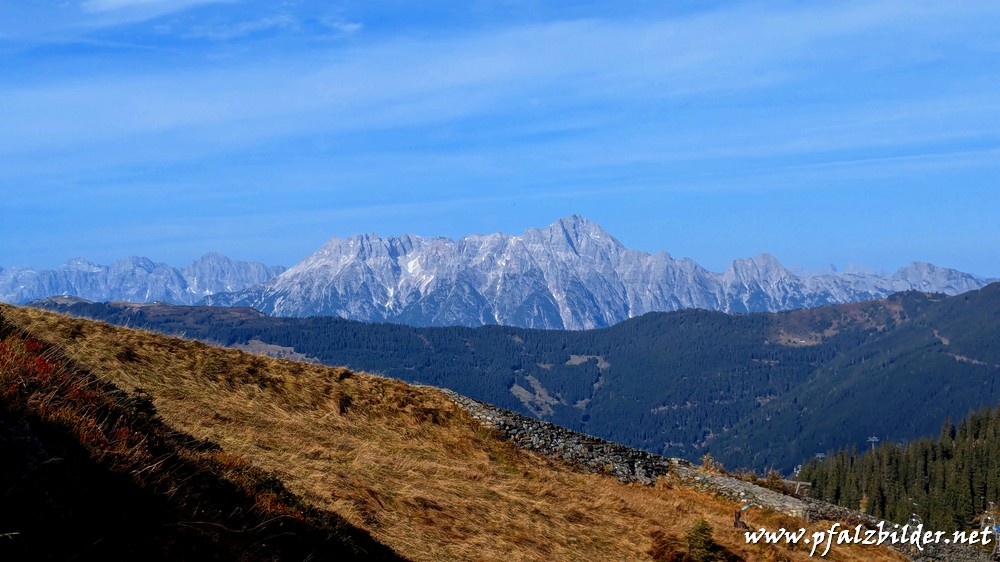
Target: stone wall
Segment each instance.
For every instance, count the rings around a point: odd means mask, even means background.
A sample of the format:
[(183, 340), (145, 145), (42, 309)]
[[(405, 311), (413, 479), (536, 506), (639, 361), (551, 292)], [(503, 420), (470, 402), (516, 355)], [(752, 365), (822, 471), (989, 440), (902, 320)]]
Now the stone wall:
[[(811, 521), (827, 520), (841, 523), (843, 527), (851, 529), (860, 524), (867, 528), (877, 528), (879, 520), (868, 515), (815, 499), (789, 496), (734, 477), (705, 470), (685, 460), (664, 457), (576, 432), (477, 401), (445, 389), (440, 389), (474, 418), (520, 447), (566, 461), (588, 471), (611, 475), (626, 483), (653, 484), (659, 476), (667, 476), (689, 486), (759, 509), (767, 509)], [(988, 562), (990, 558), (986, 554), (968, 547), (956, 545), (937, 544), (925, 546), (923, 553), (906, 545), (889, 545), (910, 559), (920, 562)], [(894, 524), (886, 522), (884, 528), (891, 531)]]
[(653, 483), (657, 477), (671, 473), (671, 467), (688, 461), (667, 458), (579, 433), (471, 399), (448, 390), (442, 391), (484, 425), (495, 429), (505, 438), (525, 449), (540, 452), (548, 456), (564, 460), (594, 472), (612, 475), (624, 482)]

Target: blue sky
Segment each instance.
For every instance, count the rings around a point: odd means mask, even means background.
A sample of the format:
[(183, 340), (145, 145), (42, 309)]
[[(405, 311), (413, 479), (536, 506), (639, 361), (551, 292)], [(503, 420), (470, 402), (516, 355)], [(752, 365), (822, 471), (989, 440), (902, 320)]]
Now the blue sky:
[(441, 235), (522, 231), (576, 212), (599, 223), (629, 247), (692, 258), (719, 272), (733, 259), (768, 252), (787, 265), (814, 267), (860, 263), (891, 271), (916, 259), (1000, 278), (1000, 4), (993, 2), (538, 2), (514, 0), (493, 2), (170, 0), (41, 0), (0, 4), (0, 266), (53, 267), (76, 255), (103, 263), (132, 254), (180, 265), (212, 249), (237, 258), (291, 265), (332, 237), (359, 233)]

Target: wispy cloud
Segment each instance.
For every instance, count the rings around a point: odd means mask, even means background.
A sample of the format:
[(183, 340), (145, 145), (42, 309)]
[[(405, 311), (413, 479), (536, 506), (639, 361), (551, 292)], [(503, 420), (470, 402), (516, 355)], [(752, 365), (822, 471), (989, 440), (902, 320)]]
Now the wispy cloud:
[(207, 39), (219, 41), (224, 41), (256, 34), (267, 31), (280, 30), (296, 30), (299, 26), (299, 22), (292, 16), (285, 14), (280, 14), (252, 20), (247, 20), (229, 24), (221, 24), (213, 26), (198, 26), (185, 34), (186, 37)]
[(134, 11), (141, 10), (147, 13), (159, 15), (185, 9), (195, 5), (231, 1), (235, 0), (84, 0), (80, 6), (85, 12), (94, 13), (101, 13), (130, 10)]
[[(292, 59), (265, 57), (219, 68), (185, 68), (150, 75), (146, 72), (93, 76), (92, 80), (1, 88), (7, 110), (0, 152), (38, 150), (180, 131), (216, 140), (220, 137), (243, 143), (323, 130), (333, 134), (505, 116), (539, 127), (565, 112), (616, 121), (633, 108), (661, 104), (667, 111), (675, 103), (704, 103), (719, 94), (733, 101), (750, 94), (786, 96), (783, 87), (793, 92), (797, 82), (818, 72), (857, 74), (854, 47), (844, 47), (853, 37), (876, 33), (905, 38), (949, 19), (976, 17), (917, 7), (900, 14), (895, 2), (814, 8), (779, 14), (746, 8), (676, 20), (645, 22), (578, 21), (525, 26), (430, 40), (389, 40), (337, 52), (313, 51)], [(200, 31), (204, 36), (222, 40), (297, 24), (293, 19), (278, 15)], [(794, 103), (784, 103), (787, 114), (778, 123), (805, 134), (818, 123), (836, 126), (835, 116), (800, 112)], [(96, 10), (143, 6), (179, 9), (195, 1), (91, 0)], [(863, 143), (874, 127), (851, 115), (844, 134), (816, 136), (824, 143), (840, 137)], [(892, 129), (903, 135), (913, 133), (909, 126), (930, 116), (927, 112), (907, 112)], [(897, 111), (898, 100), (864, 100), (861, 105), (871, 114)], [(900, 51), (891, 54), (893, 65), (919, 64), (922, 54)], [(812, 140), (784, 136), (781, 142), (802, 149)], [(680, 116), (662, 121), (668, 131), (691, 127), (674, 127)], [(360, 24), (342, 23), (343, 31), (357, 30)], [(995, 105), (999, 94), (982, 102)], [(964, 118), (979, 110), (970, 105)]]
[(272, 32), (282, 32), (296, 34), (309, 34), (328, 38), (333, 37), (342, 38), (356, 34), (363, 29), (363, 24), (330, 17), (325, 17), (314, 20), (310, 18), (303, 18), (287, 12), (280, 12), (252, 19), (243, 19), (233, 22), (199, 23), (186, 32), (182, 32), (183, 38), (206, 39), (217, 41), (227, 41)]
[[(212, 19), (178, 17), (164, 42), (169, 48), (183, 43), (184, 34), (201, 33), (199, 58), (175, 53), (140, 58), (137, 64), (94, 66), (94, 72), (70, 78), (57, 74), (0, 82), (0, 185), (58, 190), (111, 184), (121, 197), (185, 184), (231, 192), (244, 186), (259, 186), (258, 202), (280, 185), (293, 201), (309, 201), (310, 210), (329, 194), (328, 209), (351, 209), (366, 220), (446, 213), (473, 214), (422, 194), (448, 191), (450, 200), (482, 210), (491, 204), (454, 195), (476, 185), (495, 206), (546, 200), (567, 213), (577, 204), (631, 188), (636, 199), (665, 202), (667, 194), (748, 190), (811, 190), (950, 174), (959, 169), (989, 169), (1000, 144), (1000, 97), (994, 43), (986, 40), (1000, 22), (1000, 8), (972, 4), (958, 11), (937, 5), (904, 6), (893, 1), (823, 5), (811, 4), (780, 12), (755, 3), (681, 18), (558, 21), (478, 28), (438, 34), (386, 35), (373, 22), (364, 28), (351, 17), (321, 19), (312, 14), (240, 10)], [(342, 41), (318, 41), (297, 31), (305, 20), (351, 36)], [(309, 225), (317, 233), (344, 218), (330, 210)], [(401, 203), (402, 207), (371, 207), (372, 192)]]
[(339, 19), (329, 18), (323, 18), (321, 21), (324, 25), (335, 32), (340, 35), (352, 35), (359, 32), (364, 28), (363, 24), (359, 22), (345, 21)]
[[(237, 5), (245, 0), (84, 0), (77, 5), (77, 17), (70, 17), (61, 23), (54, 22), (48, 26), (51, 33), (32, 39), (44, 41), (47, 39), (58, 43), (71, 42), (86, 38), (97, 31), (123, 29), (150, 21), (180, 15), (186, 12), (211, 6), (229, 4)], [(143, 30), (133, 30), (132, 36), (144, 37)]]

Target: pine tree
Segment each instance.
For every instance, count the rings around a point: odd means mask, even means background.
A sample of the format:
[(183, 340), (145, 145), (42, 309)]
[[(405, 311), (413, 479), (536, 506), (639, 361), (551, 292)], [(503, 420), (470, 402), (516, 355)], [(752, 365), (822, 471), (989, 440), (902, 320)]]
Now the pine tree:
[(716, 560), (719, 547), (713, 537), (713, 530), (709, 523), (703, 519), (699, 519), (689, 531), (686, 535), (688, 546), (688, 553), (691, 559), (696, 562), (705, 562)]

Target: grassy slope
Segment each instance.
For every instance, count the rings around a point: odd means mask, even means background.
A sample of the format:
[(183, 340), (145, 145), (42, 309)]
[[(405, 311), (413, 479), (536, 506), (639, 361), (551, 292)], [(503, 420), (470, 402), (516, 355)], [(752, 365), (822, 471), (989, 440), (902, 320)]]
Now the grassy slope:
[(171, 429), (158, 417), (147, 394), (126, 393), (70, 361), (61, 350), (12, 327), (0, 318), (0, 469), (0, 560), (341, 560), (401, 560), (399, 556), (336, 514), (308, 507), (272, 476), (213, 444)]
[[(277, 476), (286, 488), (310, 505), (340, 516), (408, 558), (423, 560), (642, 560), (666, 537), (682, 537), (700, 517), (715, 527), (716, 541), (746, 560), (808, 560), (808, 551), (745, 545), (742, 535), (730, 526), (734, 503), (664, 482), (654, 487), (621, 484), (609, 477), (580, 473), (502, 442), (435, 390), (345, 370), (269, 359), (189, 341), (21, 308), (2, 305), (2, 318), (72, 359), (71, 364), (132, 395), (147, 393), (165, 425), (222, 447), (215, 455), (237, 466), (248, 458), (256, 468)], [(839, 547), (838, 560), (891, 560), (899, 557), (871, 547)], [(804, 523), (775, 514), (756, 514), (755, 526), (799, 528)], [(225, 463), (216, 469), (225, 476)]]

